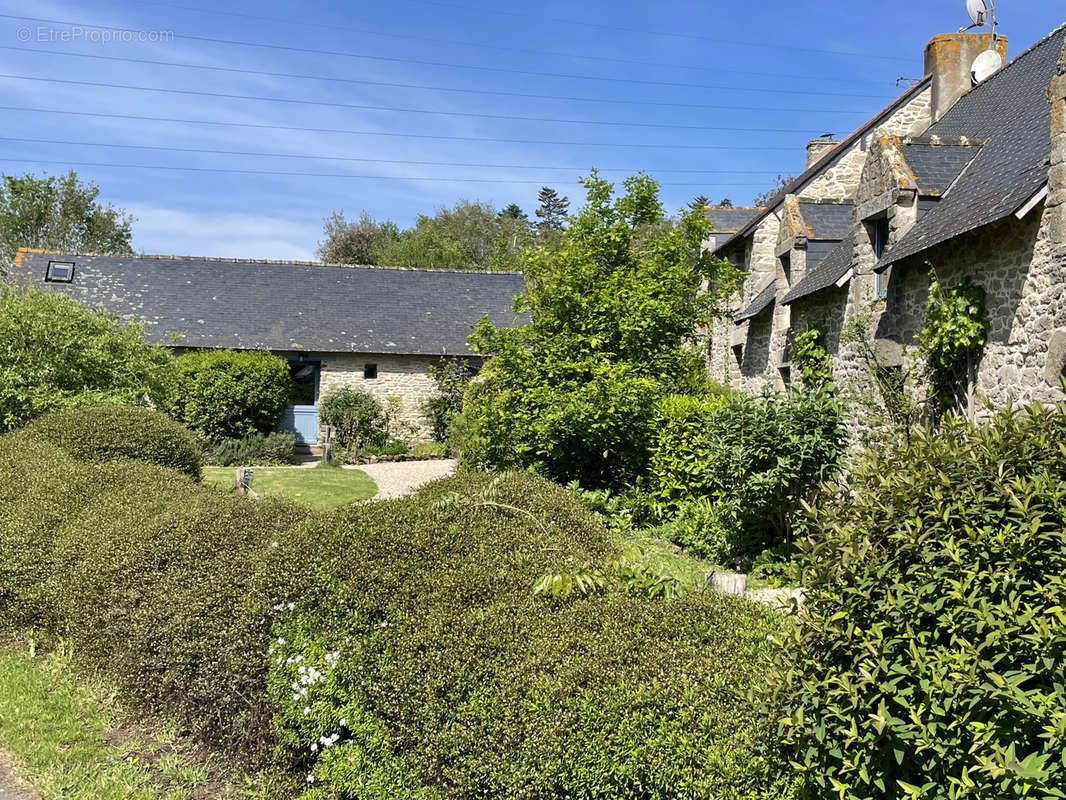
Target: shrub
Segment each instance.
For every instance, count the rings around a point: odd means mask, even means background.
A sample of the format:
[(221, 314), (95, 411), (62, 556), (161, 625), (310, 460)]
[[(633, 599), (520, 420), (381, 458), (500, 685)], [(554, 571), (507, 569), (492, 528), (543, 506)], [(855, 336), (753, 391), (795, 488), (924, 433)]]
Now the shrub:
[(706, 476), (711, 430), (708, 421), (713, 411), (725, 403), (728, 396), (719, 394), (705, 397), (682, 395), (672, 395), (662, 399), (657, 406), (654, 429), (655, 435), (649, 469), (653, 493), (667, 509), (674, 510), (681, 505), (706, 496)]
[(938, 433), (918, 428), (908, 444), (897, 444), (880, 455), (871, 452), (853, 477), (855, 494), (816, 514), (816, 531), (804, 545), (804, 584), (809, 587), (806, 608), (778, 658), (774, 715), (783, 718), (790, 758), (805, 770), (817, 793), (848, 798), (986, 798), (1059, 797), (1066, 780), (1066, 567), (1066, 407), (1002, 411), (984, 426), (948, 418)]
[(348, 388), (342, 388), (321, 399), (319, 406), (319, 417), (322, 423), (334, 427), (338, 447), (360, 453), (369, 446), (383, 446), (387, 440), (387, 418), (380, 402), (372, 395), (366, 392)]
[(425, 402), (425, 411), (430, 423), (434, 440), (443, 443), (447, 442), (452, 418), (462, 410), (463, 394), (470, 380), (476, 375), (477, 368), (469, 359), (441, 359), (439, 364), (431, 366), (429, 372), (436, 385), (438, 393)]
[(173, 357), (167, 349), (145, 342), (141, 326), (120, 323), (102, 311), (90, 310), (62, 294), (19, 288), (0, 281), (0, 432), (12, 429), (50, 411), (96, 404), (143, 404), (147, 400), (157, 403), (165, 401), (173, 380)]
[(284, 359), (264, 351), (211, 350), (186, 353), (177, 358), (178, 375), (176, 392), (170, 410), (171, 414), (190, 428), (201, 432), (211, 439), (239, 439), (254, 433), (269, 434), (276, 430), (292, 397), (293, 385), (288, 364)]
[(194, 436), (183, 426), (161, 413), (145, 408), (118, 406), (96, 406), (52, 413), (29, 424), (25, 429), (26, 435), (36, 440), (52, 443), (78, 460), (105, 461), (126, 458), (143, 461), (178, 470), (197, 480), (201, 477), (202, 458), (199, 445)]
[(220, 466), (235, 466), (289, 464), (295, 462), (295, 436), (290, 432), (276, 432), (268, 434), (253, 433), (240, 439), (227, 439), (213, 444), (204, 452), (205, 463)]

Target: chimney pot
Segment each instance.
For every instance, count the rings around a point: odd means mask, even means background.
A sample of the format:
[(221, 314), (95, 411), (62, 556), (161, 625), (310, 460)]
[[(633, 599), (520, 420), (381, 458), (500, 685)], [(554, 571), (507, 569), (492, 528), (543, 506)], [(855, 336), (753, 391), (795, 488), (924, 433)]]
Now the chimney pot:
[(932, 76), (931, 122), (935, 122), (941, 119), (947, 112), (973, 85), (971, 68), (978, 55), (986, 50), (995, 50), (1006, 63), (1007, 41), (1005, 37), (984, 33), (955, 33), (935, 36), (927, 45), (925, 51), (925, 74)]

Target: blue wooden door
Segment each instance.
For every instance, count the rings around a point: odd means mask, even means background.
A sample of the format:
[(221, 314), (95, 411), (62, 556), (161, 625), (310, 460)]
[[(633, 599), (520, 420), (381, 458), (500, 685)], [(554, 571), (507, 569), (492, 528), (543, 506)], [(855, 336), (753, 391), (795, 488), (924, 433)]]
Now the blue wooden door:
[(320, 366), (318, 362), (292, 361), (290, 365), (291, 374), (295, 386), (294, 403), (288, 407), (280, 426), (280, 430), (293, 432), (297, 444), (306, 445), (317, 444), (319, 424), (317, 403)]

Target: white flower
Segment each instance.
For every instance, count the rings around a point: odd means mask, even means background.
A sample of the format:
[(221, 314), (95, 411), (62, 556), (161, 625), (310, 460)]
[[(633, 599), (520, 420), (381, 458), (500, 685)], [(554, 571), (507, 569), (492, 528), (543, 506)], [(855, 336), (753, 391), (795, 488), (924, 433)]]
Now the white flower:
[(279, 637), (277, 641), (279, 645), (283, 645), (287, 642), (286, 641), (283, 637)]
[(307, 782), (310, 784), (314, 783), (315, 779), (314, 775), (310, 773), (307, 776)]
[(271, 547), (276, 548), (279, 546), (279, 542), (278, 541), (274, 541), (271, 543)]
[(310, 750), (313, 752), (317, 752), (318, 748), (318, 744), (313, 742), (310, 746)]
[(341, 718), (339, 722), (339, 726), (343, 728), (343, 727), (347, 727), (345, 718)]
[(298, 693), (294, 693), (293, 696), (293, 702), (297, 702), (301, 699), (301, 695)]
[(303, 711), (304, 715), (309, 715), (311, 710), (309, 706), (306, 706)]
[(289, 611), (294, 610), (295, 606), (294, 602), (289, 602), (287, 608), (288, 606)]

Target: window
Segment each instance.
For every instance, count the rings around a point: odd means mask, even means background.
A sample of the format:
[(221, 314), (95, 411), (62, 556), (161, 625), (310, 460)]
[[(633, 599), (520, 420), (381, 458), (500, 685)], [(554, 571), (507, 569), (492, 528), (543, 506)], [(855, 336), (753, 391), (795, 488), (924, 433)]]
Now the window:
[(363, 376), (365, 380), (376, 379), (378, 376), (378, 372), (377, 365), (369, 363), (364, 365)]
[(317, 397), (317, 382), (319, 369), (317, 362), (290, 362), (289, 366), (294, 388), (292, 400), (292, 405), (303, 405), (310, 406), (315, 405)]
[(876, 299), (881, 300), (887, 299), (888, 293), (889, 271), (887, 270), (883, 272), (875, 273), (875, 293)]
[(49, 261), (46, 272), (45, 280), (48, 282), (64, 282), (71, 283), (75, 265), (71, 262), (65, 262)]
[(787, 253), (780, 257), (780, 261), (786, 283), (791, 283), (791, 260), (790, 253)]
[[(890, 234), (889, 220), (887, 216), (883, 216), (874, 221), (871, 234), (871, 238), (875, 259), (880, 260), (887, 248)], [(875, 297), (881, 301), (887, 298), (888, 273), (875, 273)]]

